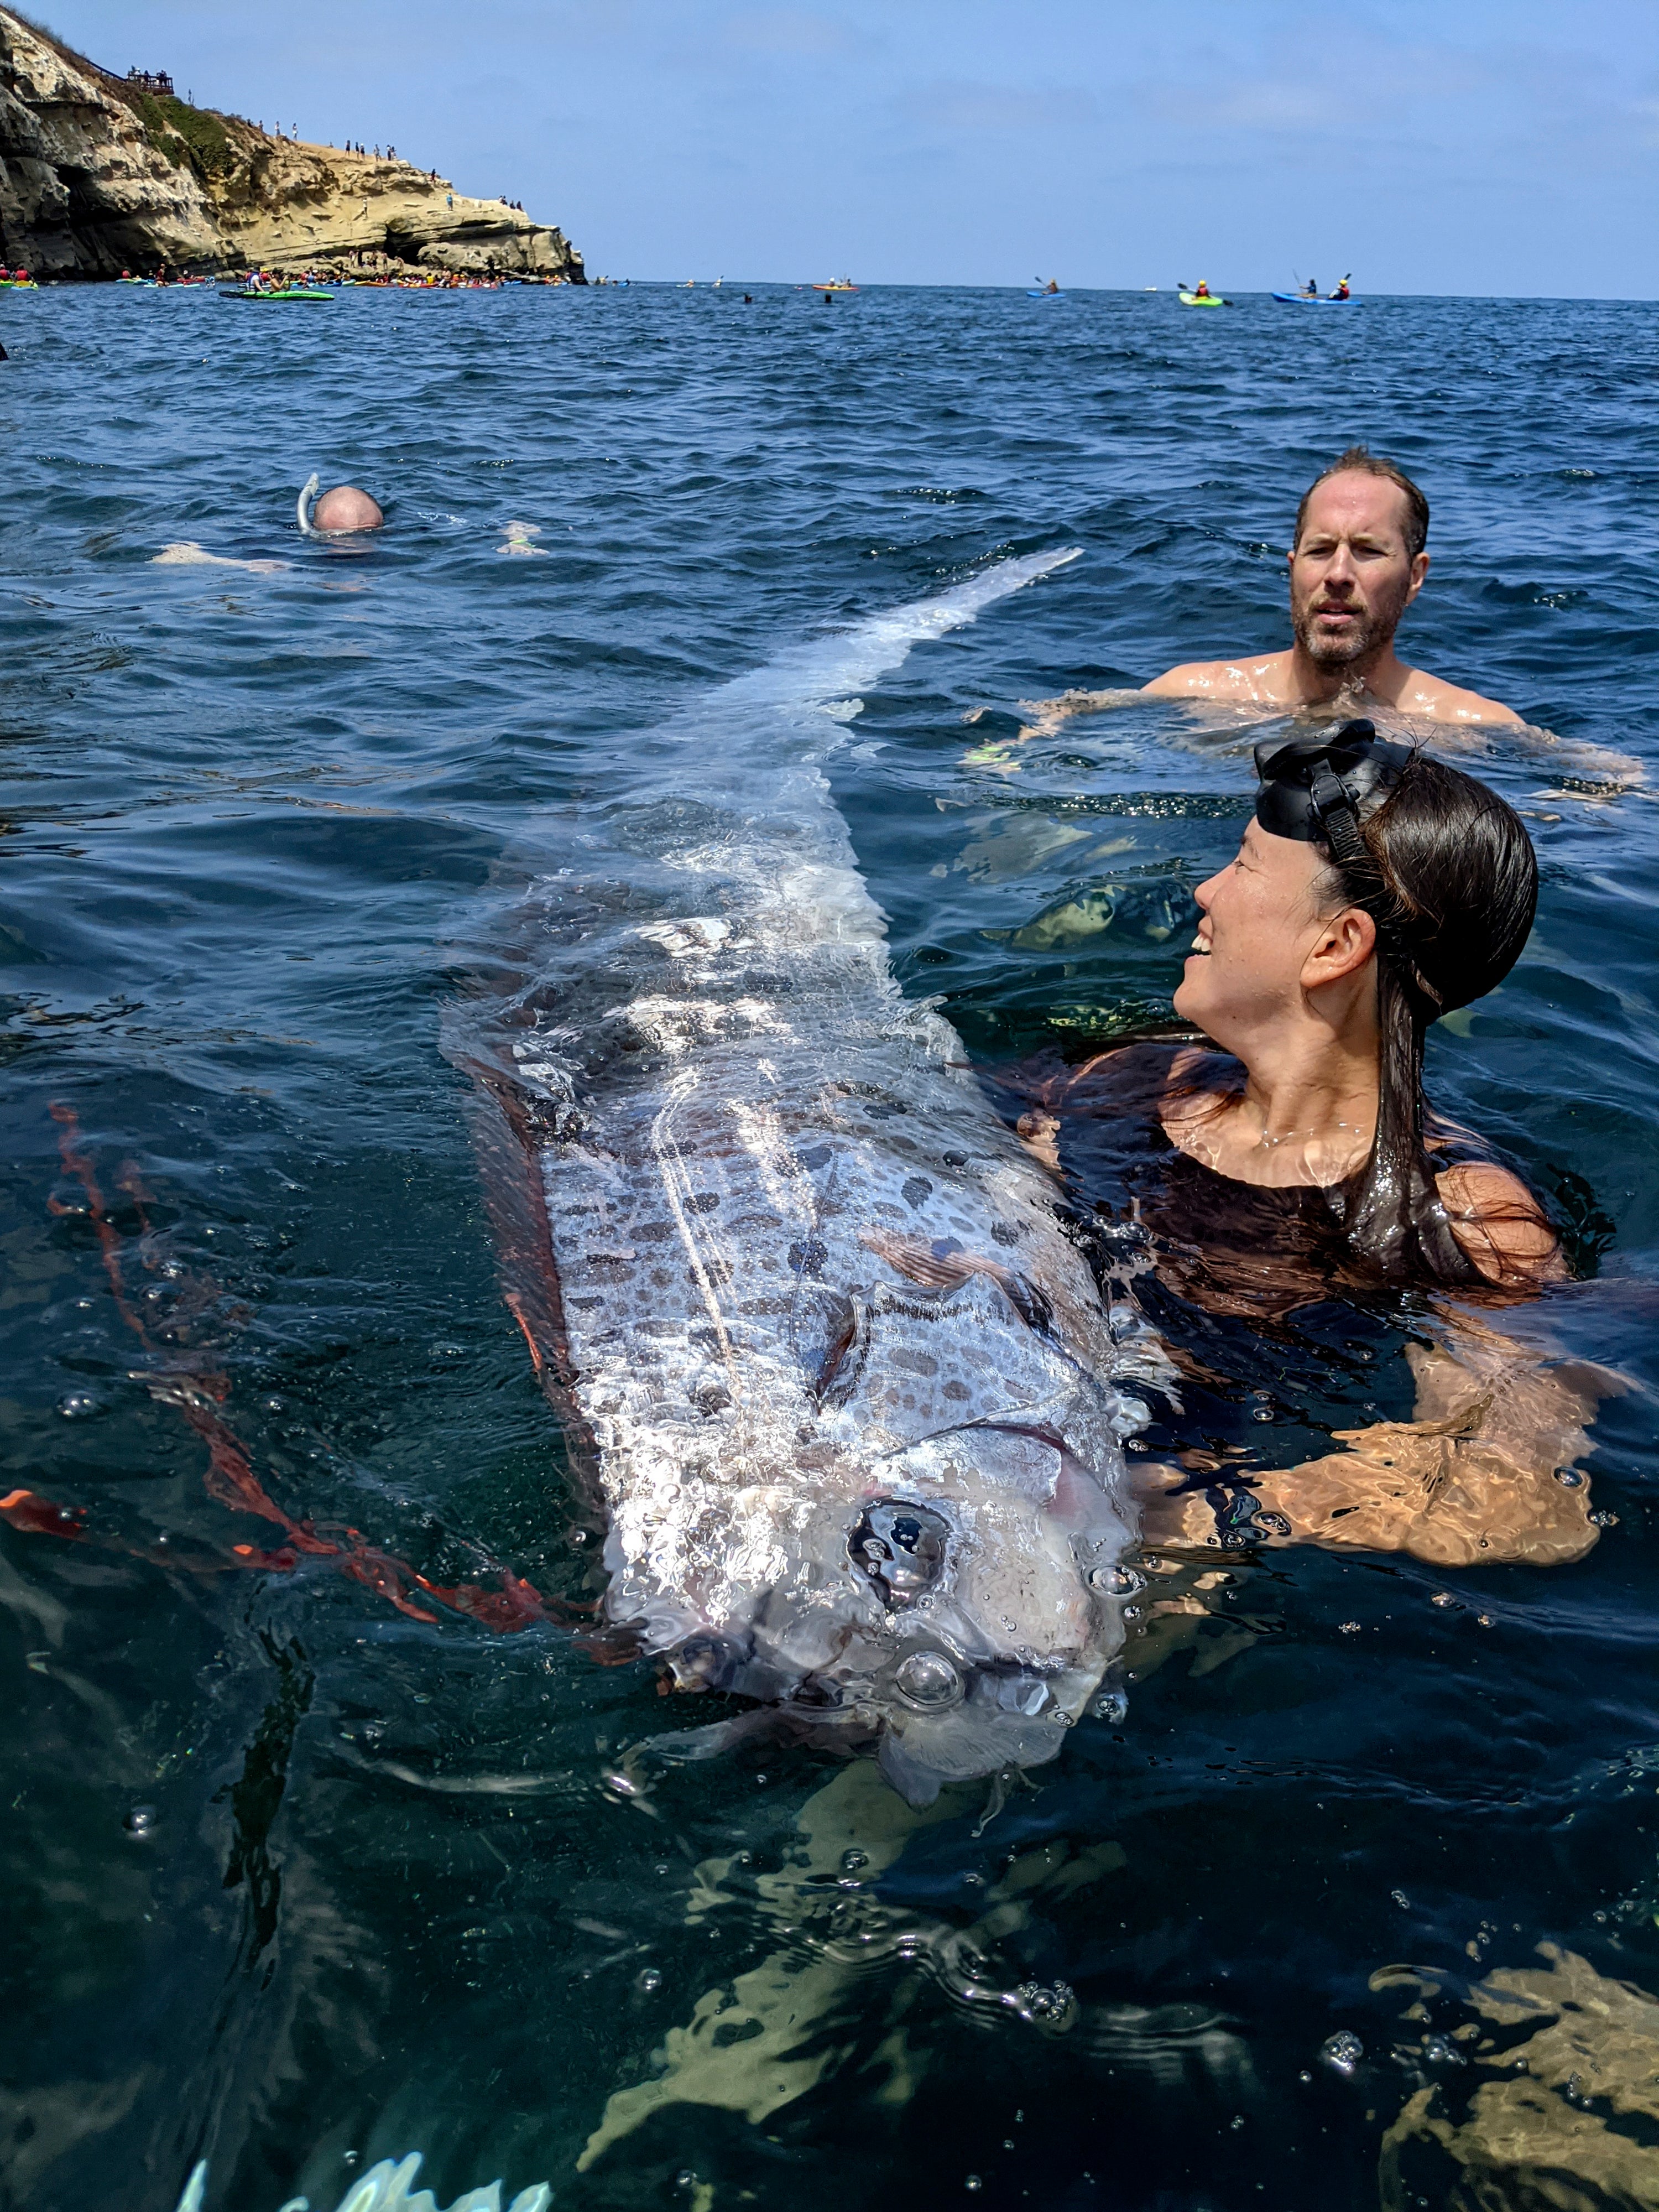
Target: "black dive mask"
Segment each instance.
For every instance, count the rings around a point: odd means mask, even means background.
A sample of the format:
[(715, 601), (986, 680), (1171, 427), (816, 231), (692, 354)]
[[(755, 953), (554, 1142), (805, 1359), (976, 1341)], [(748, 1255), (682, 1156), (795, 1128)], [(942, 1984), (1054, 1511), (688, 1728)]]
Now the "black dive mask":
[(1340, 865), (1368, 860), (1358, 825), (1392, 789), (1413, 754), (1412, 746), (1379, 738), (1370, 720), (1352, 720), (1331, 735), (1310, 734), (1282, 744), (1265, 739), (1254, 748), (1260, 787), (1255, 805), (1256, 820), (1267, 833), (1300, 842), (1325, 843)]

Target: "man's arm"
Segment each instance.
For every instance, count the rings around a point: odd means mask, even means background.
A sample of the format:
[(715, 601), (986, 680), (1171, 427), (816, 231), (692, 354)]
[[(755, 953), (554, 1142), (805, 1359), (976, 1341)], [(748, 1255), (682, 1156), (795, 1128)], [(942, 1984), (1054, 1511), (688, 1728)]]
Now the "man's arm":
[(1022, 739), (1052, 735), (1066, 720), (1078, 714), (1093, 713), (1146, 696), (1279, 702), (1273, 684), (1277, 668), (1288, 657), (1279, 653), (1250, 663), (1218, 661), (1183, 664), (1170, 670), (1140, 688), (1102, 691), (1073, 689), (1051, 699), (1019, 701), (1020, 708), (1034, 719), (1018, 733)]
[(1041, 700), (1022, 700), (1017, 702), (1022, 711), (1036, 718), (1017, 733), (1021, 740), (1052, 734), (1064, 721), (1076, 715), (1097, 712), (1133, 695), (1122, 690), (1097, 691), (1073, 689), (1054, 698)]

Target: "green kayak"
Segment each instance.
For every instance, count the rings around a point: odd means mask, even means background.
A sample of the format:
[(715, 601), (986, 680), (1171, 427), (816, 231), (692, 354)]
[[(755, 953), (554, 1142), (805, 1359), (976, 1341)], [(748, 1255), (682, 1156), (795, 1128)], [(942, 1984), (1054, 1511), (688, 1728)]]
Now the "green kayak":
[(1215, 295), (1200, 295), (1182, 290), (1178, 295), (1181, 303), (1184, 306), (1201, 307), (1224, 307), (1231, 304), (1230, 301)]
[(278, 289), (246, 288), (231, 290), (221, 290), (220, 297), (235, 300), (331, 301), (335, 295), (330, 291), (295, 287)]

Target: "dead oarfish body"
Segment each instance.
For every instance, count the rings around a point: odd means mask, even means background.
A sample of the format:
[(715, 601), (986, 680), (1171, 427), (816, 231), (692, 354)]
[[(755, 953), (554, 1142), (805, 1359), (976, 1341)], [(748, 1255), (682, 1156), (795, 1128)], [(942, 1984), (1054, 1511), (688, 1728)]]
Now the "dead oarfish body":
[(916, 1803), (951, 1781), (1052, 1759), (1122, 1641), (1115, 1565), (1133, 1534), (1120, 1440), (1141, 1409), (1112, 1387), (1118, 1362), (1092, 1273), (1056, 1218), (1051, 1188), (986, 1102), (946, 1022), (904, 1000), (889, 970), (883, 928), (819, 765), (857, 707), (844, 696), (1066, 556), (1007, 562), (951, 592), (795, 653), (720, 693), (707, 714), (642, 744), (618, 800), (569, 824), (566, 867), (538, 878), (530, 905), (529, 981), (458, 1047), (505, 1114), (485, 1157), (514, 1152), (526, 1170), (498, 1206), (514, 1298), (608, 1516), (606, 1610), (689, 1689), (714, 1686), (783, 1705), (801, 1723), (878, 1738), (885, 1772)]

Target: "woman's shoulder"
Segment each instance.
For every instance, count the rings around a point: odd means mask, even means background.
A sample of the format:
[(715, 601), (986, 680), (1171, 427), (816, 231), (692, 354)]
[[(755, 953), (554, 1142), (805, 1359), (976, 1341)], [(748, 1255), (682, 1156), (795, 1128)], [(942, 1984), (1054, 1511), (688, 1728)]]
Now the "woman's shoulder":
[(1156, 1115), (1170, 1099), (1198, 1096), (1227, 1088), (1229, 1074), (1237, 1081), (1237, 1066), (1224, 1054), (1184, 1042), (1143, 1041), (1108, 1049), (1063, 1072), (1062, 1079), (1053, 1086), (1047, 1102), (1054, 1112)]
[(1516, 1174), (1491, 1158), (1470, 1158), (1455, 1161), (1437, 1172), (1437, 1190), (1458, 1244), (1486, 1281), (1522, 1290), (1565, 1278), (1567, 1271), (1559, 1244), (1537, 1199)]

